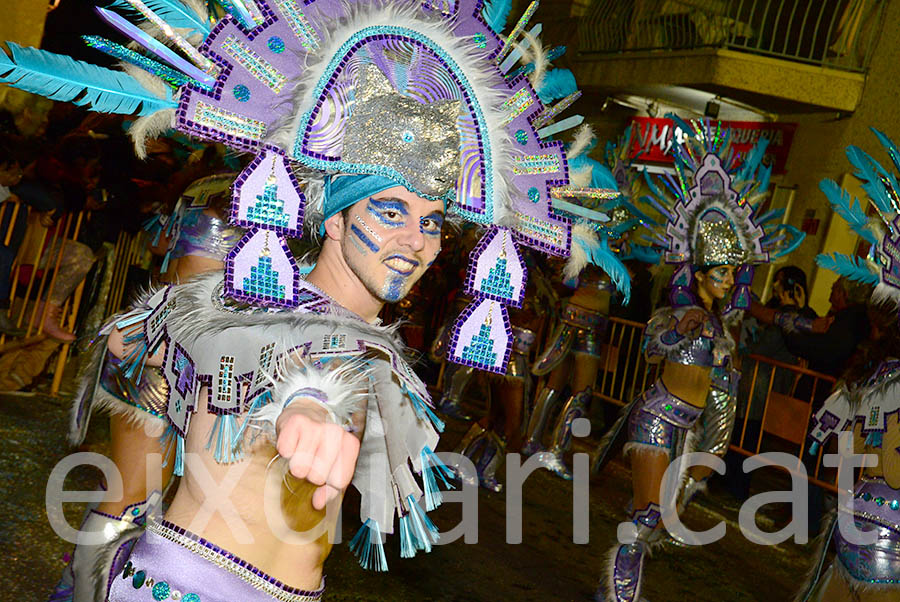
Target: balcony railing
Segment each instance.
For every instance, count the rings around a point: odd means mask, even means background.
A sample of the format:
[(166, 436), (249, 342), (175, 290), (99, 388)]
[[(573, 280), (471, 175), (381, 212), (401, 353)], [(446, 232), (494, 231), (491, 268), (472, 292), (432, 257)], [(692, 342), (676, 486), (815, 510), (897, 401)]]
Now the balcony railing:
[(854, 72), (865, 72), (881, 27), (887, 0), (593, 0), (589, 13), (579, 29), (581, 53), (585, 54), (656, 50), (685, 50), (701, 48), (725, 48)]

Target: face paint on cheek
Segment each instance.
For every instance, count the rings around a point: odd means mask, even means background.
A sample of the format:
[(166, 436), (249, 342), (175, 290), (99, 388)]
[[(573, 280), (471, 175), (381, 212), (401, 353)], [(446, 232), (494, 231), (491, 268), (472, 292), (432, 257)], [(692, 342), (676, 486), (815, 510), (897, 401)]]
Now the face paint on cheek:
[(351, 232), (367, 247), (374, 253), (378, 253), (380, 249), (376, 244), (369, 239), (364, 232), (354, 224), (350, 224)]
[(381, 243), (383, 239), (358, 215), (354, 217), (361, 227), (366, 233), (377, 241)]

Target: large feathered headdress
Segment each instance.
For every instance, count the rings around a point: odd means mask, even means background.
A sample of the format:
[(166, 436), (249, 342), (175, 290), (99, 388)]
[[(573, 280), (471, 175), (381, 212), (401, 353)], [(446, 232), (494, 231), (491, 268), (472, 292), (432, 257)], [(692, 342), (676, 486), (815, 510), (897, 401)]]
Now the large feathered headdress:
[(732, 148), (729, 130), (707, 120), (686, 122), (673, 115), (668, 115), (682, 130), (684, 139), (674, 141), (675, 177), (667, 173), (654, 177), (645, 171), (645, 181), (651, 194), (641, 199), (662, 214), (666, 221), (665, 225), (652, 230), (652, 239), (666, 249), (665, 262), (677, 265), (670, 284), (670, 303), (675, 306), (697, 304), (691, 286), (694, 270), (699, 267), (728, 264), (738, 266), (735, 290), (727, 310), (749, 308), (753, 266), (790, 252), (801, 243), (805, 235), (794, 227), (777, 223), (784, 210), (760, 211), (768, 188), (771, 168), (761, 164), (768, 141), (764, 138), (745, 156), (741, 156)]
[(103, 18), (132, 42), (127, 46), (93, 35), (86, 43), (121, 60), (124, 71), (100, 68), (54, 54), (10, 44), (11, 59), (0, 53), (0, 82), (101, 111), (141, 115), (131, 130), (140, 154), (144, 140), (174, 126), (181, 132), (257, 155), (233, 185), (232, 222), (248, 231), (226, 260), (226, 294), (256, 304), (292, 307), (298, 303), (300, 270), (287, 248), (285, 236), (298, 237), (322, 220), (329, 173), (372, 174), (387, 177), (428, 198), (445, 199), (450, 213), (488, 229), (472, 257), (466, 287), (475, 300), (455, 326), (451, 360), (502, 373), (512, 346), (506, 305), (520, 306), (525, 289), (526, 268), (517, 248), (523, 245), (564, 257), (586, 230), (573, 227), (574, 215), (553, 201), (565, 199), (572, 204), (616, 193), (570, 186), (565, 147), (552, 137), (582, 122), (582, 116), (559, 117), (579, 96), (571, 71), (547, 67), (565, 48), (544, 49), (537, 37), (542, 26), (528, 24), (538, 5), (534, 1), (506, 37), (500, 35), (510, 8), (507, 1), (445, 0), (218, 0), (226, 16), (215, 21), (199, 0), (115, 0), (109, 9), (97, 9)]
[[(848, 256), (839, 253), (817, 255), (817, 264), (853, 280), (875, 286), (873, 299), (877, 301), (888, 300), (900, 306), (900, 186), (896, 173), (889, 172), (876, 160), (856, 146), (849, 146), (846, 153), (855, 170), (854, 174), (861, 182), (876, 216), (869, 217), (858, 200), (832, 180), (826, 179), (820, 182), (820, 189), (825, 193), (836, 213), (848, 222), (852, 230), (870, 245), (870, 251), (865, 258)], [(900, 152), (892, 141), (883, 133), (873, 128), (875, 134), (888, 153), (896, 170), (900, 172)]]

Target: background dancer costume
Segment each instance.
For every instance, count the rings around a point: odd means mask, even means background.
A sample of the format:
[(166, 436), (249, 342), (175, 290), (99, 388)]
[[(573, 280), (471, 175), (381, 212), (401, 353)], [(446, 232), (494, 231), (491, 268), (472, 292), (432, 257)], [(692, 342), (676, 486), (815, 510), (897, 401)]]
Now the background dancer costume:
[[(897, 448), (900, 443), (900, 425), (897, 417), (900, 412), (900, 354), (897, 350), (898, 326), (894, 319), (893, 323), (879, 325), (872, 334), (874, 350), (864, 371), (842, 381), (815, 416), (812, 424), (810, 453), (814, 454), (833, 435), (846, 431), (854, 432), (854, 453), (876, 454), (878, 466), (864, 468), (848, 500), (839, 504), (837, 512), (872, 540), (861, 544), (840, 529), (840, 521), (835, 522), (824, 541), (809, 580), (795, 599), (804, 602), (811, 600), (894, 600), (900, 593), (900, 476), (896, 462)], [(892, 141), (879, 131), (873, 130), (891, 158), (895, 172), (889, 172), (876, 160), (857, 147), (848, 147), (847, 154), (875, 212), (875, 216), (869, 217), (858, 201), (831, 180), (824, 180), (819, 184), (834, 209), (871, 248), (866, 258), (837, 254), (817, 256), (817, 264), (857, 282), (873, 286), (872, 304), (885, 306), (874, 313), (900, 305), (900, 199), (896, 172), (900, 170), (900, 154)], [(827, 547), (831, 542), (835, 545), (836, 557), (830, 568), (822, 575)]]
[[(653, 204), (666, 220), (666, 225), (650, 232), (649, 240), (666, 248), (665, 262), (676, 264), (669, 291), (669, 307), (656, 310), (647, 327), (644, 345), (648, 361), (666, 361), (662, 376), (624, 409), (601, 443), (596, 462), (601, 467), (617, 437), (627, 427), (626, 453), (631, 453), (634, 482), (648, 483), (650, 503), (643, 508), (634, 502), (630, 539), (614, 547), (609, 555), (605, 587), (606, 598), (618, 602), (637, 602), (640, 598), (643, 569), (652, 536), (666, 507), (682, 508), (699, 487), (696, 481), (687, 481), (675, 499), (652, 501), (659, 493), (663, 469), (658, 460), (662, 456), (665, 465), (687, 451), (699, 451), (689, 439), (693, 431), (709, 450), (718, 450), (729, 441), (734, 417), (734, 392), (730, 385), (730, 358), (735, 347), (727, 326), (740, 319), (740, 312), (749, 306), (753, 263), (763, 263), (798, 246), (804, 235), (791, 227), (771, 224), (779, 212), (756, 213), (767, 188), (770, 168), (760, 166), (766, 144), (763, 140), (743, 159), (730, 150), (729, 133), (708, 122), (688, 124), (672, 115), (688, 138), (674, 148), (678, 180), (667, 175), (666, 187), (657, 184), (645, 171), (645, 181), (654, 198)], [(680, 375), (679, 366), (701, 369), (690, 374), (698, 384), (682, 387), (698, 399), (687, 401), (672, 393), (665, 377), (669, 369)], [(735, 290), (721, 313), (715, 306), (710, 287), (716, 287), (724, 299), (731, 274)], [(694, 431), (710, 424), (714, 432), (708, 437)], [(710, 308), (705, 307), (699, 287), (706, 287)], [(661, 192), (666, 188), (677, 193), (674, 198)], [(714, 391), (721, 391), (721, 396), (710, 401)]]

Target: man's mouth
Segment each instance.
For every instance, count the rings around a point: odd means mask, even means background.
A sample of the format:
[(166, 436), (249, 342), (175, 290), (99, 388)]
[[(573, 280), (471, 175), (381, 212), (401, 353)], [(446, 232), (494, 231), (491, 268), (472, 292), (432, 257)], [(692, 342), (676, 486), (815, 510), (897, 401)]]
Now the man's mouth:
[(404, 276), (408, 276), (412, 274), (419, 265), (419, 262), (411, 260), (399, 255), (393, 255), (382, 262), (392, 271)]

